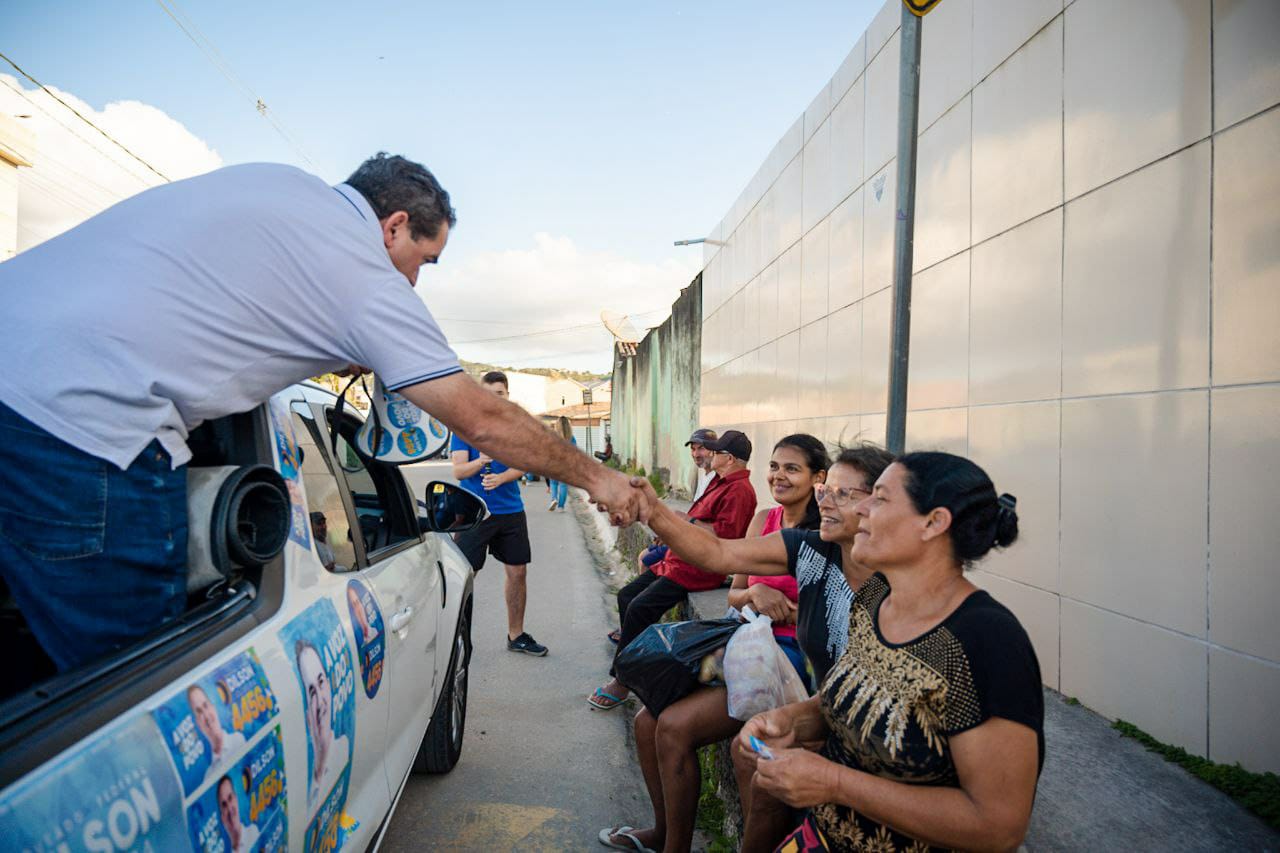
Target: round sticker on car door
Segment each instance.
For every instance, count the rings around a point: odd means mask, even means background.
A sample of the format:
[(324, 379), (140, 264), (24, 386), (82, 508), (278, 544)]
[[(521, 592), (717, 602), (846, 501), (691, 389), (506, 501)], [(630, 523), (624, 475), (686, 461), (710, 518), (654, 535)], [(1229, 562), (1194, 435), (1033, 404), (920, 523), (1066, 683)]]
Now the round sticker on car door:
[(353, 579), (349, 581), (347, 588), (347, 601), (364, 689), (368, 698), (372, 699), (377, 693), (383, 673), (385, 650), (385, 637), (380, 609), (372, 592), (362, 582)]

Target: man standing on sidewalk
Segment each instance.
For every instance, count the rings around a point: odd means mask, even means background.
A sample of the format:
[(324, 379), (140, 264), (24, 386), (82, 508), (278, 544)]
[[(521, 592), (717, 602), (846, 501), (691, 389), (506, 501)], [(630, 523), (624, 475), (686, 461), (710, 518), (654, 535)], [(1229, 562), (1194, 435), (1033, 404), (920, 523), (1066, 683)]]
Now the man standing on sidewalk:
[[(506, 579), (504, 588), (508, 621), (507, 650), (543, 657), (549, 650), (523, 630), (527, 596), (527, 566), (531, 559), (531, 549), (526, 516), (518, 483), (525, 472), (510, 468), (478, 451), (455, 433), (451, 445), (451, 460), (455, 477), (463, 487), (484, 498), (491, 514), (480, 525), (459, 535), (458, 544), (476, 572), (482, 568), (489, 553), (505, 565)], [(485, 390), (503, 399), (509, 398), (509, 384), (506, 375), (499, 371), (490, 371), (483, 376), (481, 383)]]

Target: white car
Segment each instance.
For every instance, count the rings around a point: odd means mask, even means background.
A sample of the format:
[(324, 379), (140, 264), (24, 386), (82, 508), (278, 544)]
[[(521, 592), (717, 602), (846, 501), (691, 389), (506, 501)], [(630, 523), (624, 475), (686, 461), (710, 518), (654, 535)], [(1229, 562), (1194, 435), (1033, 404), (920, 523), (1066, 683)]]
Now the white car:
[(368, 849), (377, 845), (410, 772), (448, 772), (460, 758), (466, 715), (473, 571), (446, 533), (479, 524), (487, 512), (482, 500), (454, 486), (432, 482), (420, 504), (397, 469), (356, 454), (349, 444), (361, 422), (349, 408), (342, 414), (335, 456), (330, 428), (337, 395), (309, 383), (291, 387), (255, 410), (202, 424), (190, 437), (189, 499), (192, 537), (188, 612), (135, 645), (62, 676), (40, 671), (22, 620), (10, 607), (0, 620), (10, 695), (0, 702), (0, 849), (7, 851), (208, 851)]

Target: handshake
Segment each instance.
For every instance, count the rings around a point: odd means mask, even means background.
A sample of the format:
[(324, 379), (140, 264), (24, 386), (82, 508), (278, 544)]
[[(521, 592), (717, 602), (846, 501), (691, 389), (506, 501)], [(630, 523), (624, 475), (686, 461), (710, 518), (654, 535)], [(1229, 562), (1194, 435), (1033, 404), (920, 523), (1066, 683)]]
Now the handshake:
[(617, 471), (600, 466), (601, 479), (587, 488), (590, 498), (600, 512), (608, 513), (613, 526), (625, 527), (637, 521), (647, 524), (656, 507), (661, 505), (658, 496), (651, 483), (643, 477), (632, 477)]

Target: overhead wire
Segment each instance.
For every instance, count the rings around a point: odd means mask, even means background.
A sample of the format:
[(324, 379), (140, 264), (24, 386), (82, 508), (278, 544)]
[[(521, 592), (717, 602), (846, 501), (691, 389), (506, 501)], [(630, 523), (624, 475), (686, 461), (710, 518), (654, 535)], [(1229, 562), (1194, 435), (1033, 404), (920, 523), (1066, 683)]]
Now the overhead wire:
[(112, 143), (166, 182), (171, 180), (168, 176), (131, 150), (109, 133), (79, 111), (18, 65), (1, 51), (0, 57), (20, 74), (39, 88)]
[[(515, 340), (571, 332), (601, 327), (598, 320), (593, 322), (510, 335), (452, 342), (458, 344), (487, 343)], [(455, 318), (448, 318), (440, 317), (442, 321), (477, 323), (492, 322), (499, 325), (499, 321), (470, 320)], [(626, 316), (636, 317), (663, 312), (670, 310), (664, 308), (634, 313)], [(521, 325), (513, 323), (501, 323), (509, 325)]]
[[(102, 151), (95, 144), (77, 132), (70, 126), (32, 97), (24, 90), (11, 84), (8, 79), (0, 78), (0, 82), (63, 129), (73, 138), (96, 151)], [(105, 156), (106, 160), (116, 166), (123, 173), (138, 181), (149, 182), (150, 178), (144, 177), (126, 166), (125, 162), (110, 156)], [(50, 159), (46, 152), (41, 151), (41, 161)]]
[(235, 72), (213, 43), (178, 6), (176, 0), (156, 0), (157, 4), (221, 74), (252, 103), (258, 114), (268, 122), (301, 159), (314, 170), (319, 170), (296, 139), (275, 116), (266, 103)]

